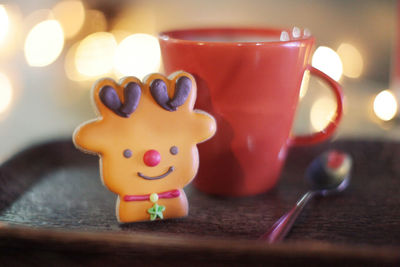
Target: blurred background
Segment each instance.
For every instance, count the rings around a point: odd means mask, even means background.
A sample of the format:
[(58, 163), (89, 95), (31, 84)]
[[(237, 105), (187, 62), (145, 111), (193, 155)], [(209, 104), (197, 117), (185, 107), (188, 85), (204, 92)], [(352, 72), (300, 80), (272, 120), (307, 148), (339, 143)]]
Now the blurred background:
[[(69, 0), (60, 1), (48, 0), (25, 1), (13, 0), (0, 3), (0, 161), (28, 145), (61, 137), (70, 138), (75, 127), (84, 121), (95, 117), (89, 95), (91, 87), (96, 79), (106, 76), (118, 79), (131, 74), (140, 78), (151, 72), (162, 72), (162, 63), (157, 38), (157, 32), (176, 28), (226, 26), (308, 28), (317, 40), (316, 49), (311, 63), (342, 84), (346, 98), (344, 119), (335, 138), (400, 139), (400, 126), (398, 116), (399, 82), (400, 70), (396, 65), (397, 44), (396, 40), (397, 22), (397, 1), (393, 0), (300, 0), (296, 1), (282, 0), (196, 0), (192, 1), (170, 0), (143, 1)], [(325, 85), (305, 74), (294, 132), (304, 133), (323, 129), (333, 115), (335, 103)]]

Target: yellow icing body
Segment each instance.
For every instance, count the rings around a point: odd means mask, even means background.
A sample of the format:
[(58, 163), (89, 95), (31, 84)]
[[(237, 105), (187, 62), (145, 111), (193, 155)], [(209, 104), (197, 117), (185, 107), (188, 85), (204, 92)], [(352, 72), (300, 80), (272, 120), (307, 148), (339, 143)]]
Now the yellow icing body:
[[(165, 206), (164, 218), (182, 217), (188, 214), (188, 203), (182, 188), (186, 185), (195, 177), (199, 164), (197, 144), (213, 136), (216, 130), (215, 120), (208, 113), (193, 110), (196, 96), (196, 86), (194, 78), (190, 74), (183, 72), (177, 72), (167, 78), (160, 74), (151, 74), (142, 82), (134, 77), (124, 78), (119, 84), (110, 79), (103, 79), (97, 82), (92, 91), (94, 103), (99, 116), (97, 120), (93, 120), (83, 124), (76, 129), (73, 138), (76, 147), (86, 152), (94, 153), (100, 156), (100, 167), (103, 184), (110, 190), (120, 196), (117, 205), (117, 217), (120, 222), (128, 222), (149, 220), (149, 214), (147, 210), (152, 207), (153, 203), (150, 199), (138, 201), (125, 201), (123, 196), (140, 195), (149, 195), (178, 189), (181, 193), (179, 197), (157, 199), (157, 204)], [(99, 96), (100, 89), (108, 85), (115, 89), (121, 101), (124, 102), (124, 87), (130, 82), (137, 82), (141, 88), (141, 95), (139, 103), (135, 111), (127, 118), (119, 116), (103, 104)], [(149, 88), (154, 79), (161, 79), (166, 83), (169, 96), (173, 96), (176, 82), (182, 75), (191, 79), (192, 85), (189, 95), (184, 104), (178, 107), (176, 111), (169, 111), (162, 108), (154, 99)], [(158, 165), (152, 167), (145, 164), (143, 158), (144, 154), (150, 150), (157, 150), (162, 157)], [(163, 178), (152, 180), (145, 179), (139, 176), (139, 172), (149, 177), (157, 177), (168, 172), (172, 166), (174, 170)], [(175, 145), (178, 149), (178, 153), (174, 156), (169, 150)], [(124, 157), (124, 152), (127, 148), (132, 151), (131, 157)]]

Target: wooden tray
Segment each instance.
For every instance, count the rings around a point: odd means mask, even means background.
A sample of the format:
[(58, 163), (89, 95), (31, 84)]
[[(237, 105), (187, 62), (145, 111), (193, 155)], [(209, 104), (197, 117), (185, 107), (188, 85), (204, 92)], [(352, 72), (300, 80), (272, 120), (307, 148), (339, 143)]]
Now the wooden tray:
[[(0, 262), (34, 265), (45, 262), (49, 264), (66, 265), (144, 264), (199, 265), (209, 264), (262, 265), (270, 264), (284, 266), (296, 263), (311, 266), (329, 265), (400, 266), (400, 144), (390, 142), (342, 141), (309, 148), (296, 148), (291, 151), (279, 185), (270, 192), (253, 197), (239, 198), (225, 198), (206, 195), (189, 186), (186, 190), (190, 205), (190, 213), (187, 218), (143, 223), (118, 224), (115, 218), (115, 195), (106, 190), (100, 183), (97, 157), (83, 154), (75, 149), (70, 141), (60, 140), (36, 146), (21, 152), (0, 166)], [(313, 158), (328, 148), (335, 148), (349, 152), (354, 158), (351, 186), (342, 195), (316, 199), (307, 207), (285, 241), (281, 244), (269, 245), (257, 240), (280, 216), (290, 208), (307, 188), (303, 175), (305, 168)]]

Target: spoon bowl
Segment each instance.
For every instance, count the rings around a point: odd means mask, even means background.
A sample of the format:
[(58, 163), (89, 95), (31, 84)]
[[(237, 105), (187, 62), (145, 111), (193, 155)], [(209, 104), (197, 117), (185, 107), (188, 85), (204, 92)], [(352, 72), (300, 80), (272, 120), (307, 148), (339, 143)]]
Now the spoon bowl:
[(336, 150), (330, 150), (315, 158), (309, 166), (306, 171), (306, 178), (309, 184), (311, 189), (315, 194), (319, 194), (324, 196), (333, 194), (338, 193), (344, 191), (348, 187), (350, 179), (350, 173), (352, 165), (352, 161), (351, 157), (347, 154)]
[(352, 164), (352, 159), (348, 154), (334, 150), (331, 150), (324, 153), (312, 161), (306, 171), (306, 177), (311, 189), (305, 194), (301, 198), (292, 209), (275, 222), (268, 232), (262, 235), (259, 239), (272, 243), (282, 241), (288, 233), (299, 215), (308, 202), (316, 195), (326, 196), (342, 192), (348, 187), (350, 180), (350, 175)]

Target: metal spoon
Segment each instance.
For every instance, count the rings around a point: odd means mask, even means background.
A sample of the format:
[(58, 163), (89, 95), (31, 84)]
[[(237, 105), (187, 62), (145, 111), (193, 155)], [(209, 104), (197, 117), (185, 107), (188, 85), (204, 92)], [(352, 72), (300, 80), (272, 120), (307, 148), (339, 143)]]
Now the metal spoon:
[(350, 178), (350, 172), (352, 164), (352, 159), (348, 154), (338, 151), (332, 150), (324, 153), (315, 159), (312, 162), (307, 169), (306, 176), (312, 188), (305, 194), (303, 196), (290, 211), (285, 214), (265, 233), (258, 239), (273, 243), (278, 242), (283, 240), (290, 230), (295, 221), (305, 206), (314, 196), (318, 195), (325, 196), (341, 192), (347, 188)]

